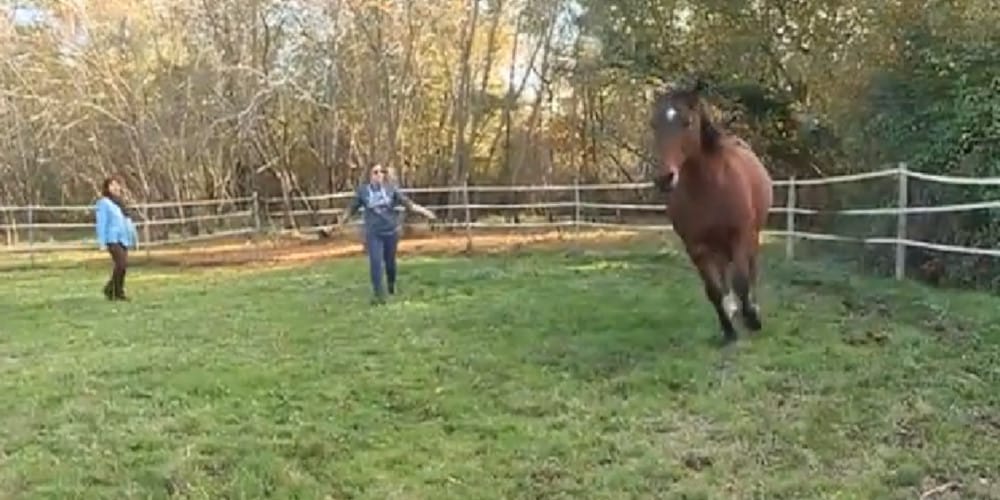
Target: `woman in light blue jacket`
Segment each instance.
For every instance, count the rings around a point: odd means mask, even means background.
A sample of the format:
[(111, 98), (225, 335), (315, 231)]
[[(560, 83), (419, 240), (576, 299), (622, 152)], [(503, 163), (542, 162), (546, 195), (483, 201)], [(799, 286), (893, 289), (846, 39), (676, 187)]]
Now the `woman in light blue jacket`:
[(123, 288), (126, 273), (129, 248), (135, 248), (137, 241), (137, 236), (134, 225), (131, 219), (125, 212), (125, 206), (122, 196), (122, 185), (115, 177), (108, 177), (102, 185), (102, 196), (97, 202), (95, 207), (96, 217), (96, 228), (97, 241), (100, 248), (106, 248), (111, 256), (113, 264), (111, 276), (104, 288), (104, 295), (109, 300), (128, 301)]

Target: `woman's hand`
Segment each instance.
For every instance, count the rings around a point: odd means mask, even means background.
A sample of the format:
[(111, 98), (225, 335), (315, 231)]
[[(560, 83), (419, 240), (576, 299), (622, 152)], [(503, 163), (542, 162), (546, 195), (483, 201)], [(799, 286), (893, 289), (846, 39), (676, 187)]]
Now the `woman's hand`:
[(342, 232), (341, 229), (342, 226), (338, 223), (327, 228), (321, 228), (318, 232), (320, 238), (325, 239), (329, 239), (339, 235)]

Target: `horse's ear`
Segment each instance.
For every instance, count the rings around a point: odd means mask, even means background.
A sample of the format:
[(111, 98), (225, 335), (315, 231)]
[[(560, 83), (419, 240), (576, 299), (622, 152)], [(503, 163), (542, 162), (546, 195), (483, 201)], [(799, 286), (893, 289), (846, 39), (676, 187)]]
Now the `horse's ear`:
[(668, 80), (663, 76), (657, 72), (646, 76), (646, 82), (651, 85), (657, 88), (663, 88), (668, 86)]
[(699, 107), (699, 103), (702, 97), (703, 92), (708, 89), (708, 85), (706, 81), (699, 76), (693, 82), (685, 94), (687, 98), (688, 105), (692, 108), (696, 109)]
[(654, 102), (659, 92), (659, 88), (647, 85), (644, 89), (645, 102), (650, 103)]
[(707, 82), (703, 78), (699, 77), (695, 80), (694, 86), (693, 84), (692, 92), (699, 95), (706, 90), (707, 90), (708, 86)]

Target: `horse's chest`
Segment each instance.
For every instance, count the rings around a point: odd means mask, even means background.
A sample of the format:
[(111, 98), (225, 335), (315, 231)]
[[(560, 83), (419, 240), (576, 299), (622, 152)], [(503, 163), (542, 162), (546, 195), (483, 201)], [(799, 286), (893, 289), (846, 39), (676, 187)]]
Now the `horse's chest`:
[(733, 218), (729, 215), (725, 201), (721, 199), (715, 199), (707, 202), (701, 199), (695, 200), (685, 197), (679, 197), (669, 203), (667, 212), (672, 225), (679, 236), (685, 240), (698, 239), (708, 237), (712, 234), (728, 232), (732, 225)]

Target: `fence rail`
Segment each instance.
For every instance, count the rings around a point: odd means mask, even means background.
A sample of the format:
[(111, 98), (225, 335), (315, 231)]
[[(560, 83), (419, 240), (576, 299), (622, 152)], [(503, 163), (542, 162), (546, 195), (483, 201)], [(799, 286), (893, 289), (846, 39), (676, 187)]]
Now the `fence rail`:
[[(909, 170), (904, 163), (891, 168), (859, 174), (807, 179), (792, 178), (776, 180), (774, 185), (787, 190), (784, 206), (772, 206), (771, 213), (784, 214), (784, 228), (765, 231), (767, 235), (785, 238), (785, 257), (794, 259), (796, 242), (800, 240), (828, 241), (895, 246), (895, 276), (904, 279), (906, 264), (906, 249), (910, 247), (959, 254), (1000, 257), (1000, 249), (948, 245), (912, 239), (907, 236), (907, 215), (969, 211), (1000, 208), (1000, 200), (926, 206), (911, 206), (908, 201), (909, 181), (916, 180), (930, 183), (967, 186), (1000, 186), (1000, 177), (986, 178), (962, 177), (926, 174)], [(641, 198), (652, 190), (652, 183), (618, 183), (529, 186), (481, 186), (471, 185), (436, 187), (404, 188), (406, 194), (446, 196), (450, 203), (427, 203), (428, 208), (460, 215), (433, 223), (434, 228), (463, 229), (471, 236), (472, 229), (553, 228), (589, 228), (664, 231), (672, 229), (669, 224), (646, 224), (600, 221), (584, 212), (601, 211), (663, 213), (664, 203), (615, 203), (591, 201), (584, 199), (598, 192), (634, 191), (629, 199)], [(333, 207), (334, 202), (352, 198), (352, 191), (291, 198), (250, 197), (237, 199), (147, 203), (134, 206), (142, 216), (137, 222), (143, 248), (237, 236), (249, 236), (275, 230), (279, 232), (316, 230), (331, 225), (317, 220), (340, 215), (342, 208)], [(7, 233), (7, 243), (0, 251), (30, 253), (71, 249), (93, 249), (96, 245), (93, 238), (83, 237), (71, 241), (43, 242), (38, 237), (39, 232), (66, 229), (92, 231), (92, 206), (60, 206), (0, 207), (0, 234)], [(802, 207), (797, 204), (797, 191), (803, 187), (865, 181), (896, 176), (898, 183), (895, 206), (830, 210)], [(895, 237), (859, 237), (797, 230), (797, 216), (823, 214), (854, 216), (897, 216)], [(560, 193), (573, 196), (566, 200), (529, 203), (483, 203), (470, 201), (472, 195), (483, 193), (505, 194), (518, 193)], [(549, 211), (549, 217), (544, 220), (474, 220), (473, 212)], [(158, 238), (151, 231), (169, 227), (194, 227), (195, 234)], [(313, 217), (313, 225), (299, 228), (296, 217)], [(571, 216), (552, 217), (551, 210), (571, 209)], [(155, 217), (156, 210), (177, 212), (177, 217)], [(53, 214), (61, 214), (71, 221), (53, 221)], [(27, 242), (21, 242), (17, 235), (27, 232)], [(201, 228), (208, 221), (216, 224), (210, 229)], [(282, 219), (293, 221), (290, 228), (285, 224)], [(200, 209), (210, 213), (195, 214)], [(293, 205), (308, 207), (298, 210)]]

